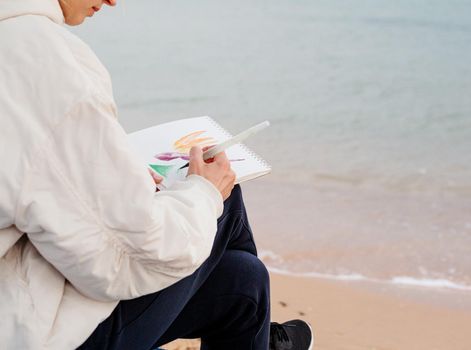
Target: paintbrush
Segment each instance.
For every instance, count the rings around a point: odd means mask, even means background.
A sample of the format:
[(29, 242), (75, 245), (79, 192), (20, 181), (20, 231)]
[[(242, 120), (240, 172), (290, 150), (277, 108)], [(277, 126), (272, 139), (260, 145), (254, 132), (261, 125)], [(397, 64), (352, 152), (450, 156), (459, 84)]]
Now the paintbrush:
[[(207, 160), (213, 158), (217, 154), (224, 151), (230, 147), (241, 142), (246, 139), (250, 136), (264, 129), (270, 125), (269, 121), (265, 121), (252, 127), (223, 142), (214, 146), (207, 150), (203, 154), (203, 160)], [(178, 169), (182, 169), (188, 167), (190, 163), (187, 163)]]

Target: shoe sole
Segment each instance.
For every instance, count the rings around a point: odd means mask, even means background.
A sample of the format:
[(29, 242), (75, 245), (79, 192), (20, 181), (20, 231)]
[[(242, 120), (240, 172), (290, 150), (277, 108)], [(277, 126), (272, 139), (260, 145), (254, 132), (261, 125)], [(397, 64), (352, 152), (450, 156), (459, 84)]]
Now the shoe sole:
[(308, 322), (306, 322), (311, 332), (311, 340), (308, 350), (312, 350), (313, 349), (314, 339), (314, 334), (310, 323)]

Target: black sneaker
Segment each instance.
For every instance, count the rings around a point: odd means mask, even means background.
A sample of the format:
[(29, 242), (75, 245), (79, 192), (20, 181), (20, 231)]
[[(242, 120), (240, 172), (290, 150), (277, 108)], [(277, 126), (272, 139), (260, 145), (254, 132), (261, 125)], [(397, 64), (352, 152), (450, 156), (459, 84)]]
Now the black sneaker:
[(309, 324), (301, 320), (293, 320), (280, 324), (273, 321), (270, 325), (270, 337), (269, 350), (311, 350), (313, 346), (313, 337), (312, 330)]

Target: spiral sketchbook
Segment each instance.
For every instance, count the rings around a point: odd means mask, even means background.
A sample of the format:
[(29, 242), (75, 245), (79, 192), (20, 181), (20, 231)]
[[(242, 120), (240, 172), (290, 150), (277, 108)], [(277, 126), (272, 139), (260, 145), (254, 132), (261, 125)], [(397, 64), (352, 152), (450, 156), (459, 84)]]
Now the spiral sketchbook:
[[(128, 134), (132, 146), (151, 170), (162, 176), (164, 180), (158, 187), (162, 189), (170, 187), (175, 181), (182, 180), (187, 176), (188, 168), (179, 169), (188, 162), (190, 148), (196, 145), (202, 147), (218, 144), (232, 137), (232, 135), (209, 116), (202, 117), (183, 119), (147, 128)], [(271, 167), (260, 157), (243, 144), (239, 143), (227, 149), (226, 154), (236, 175), (236, 184), (265, 175), (271, 171)]]

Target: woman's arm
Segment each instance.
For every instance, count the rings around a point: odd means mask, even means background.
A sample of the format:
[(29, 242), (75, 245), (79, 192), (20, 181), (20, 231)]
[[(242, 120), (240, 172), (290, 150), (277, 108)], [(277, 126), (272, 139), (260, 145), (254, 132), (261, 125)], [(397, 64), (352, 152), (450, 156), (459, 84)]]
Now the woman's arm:
[(100, 99), (100, 95), (90, 95), (77, 104), (51, 132), (49, 140), (38, 150), (26, 179), (17, 207), (16, 218), (17, 227), (28, 234), (29, 238), (44, 258), (57, 268), (76, 288), (86, 295), (99, 300), (114, 300), (132, 298), (162, 289), (194, 272), (210, 254), (217, 226), (217, 218), (221, 215), (223, 207), (221, 194), (211, 182), (198, 175), (192, 175), (168, 190), (155, 193), (155, 181), (150, 177), (144, 164), (130, 149), (126, 134), (115, 118), (112, 105)]

